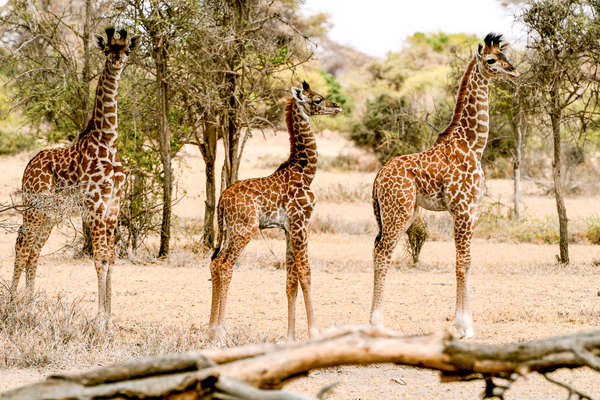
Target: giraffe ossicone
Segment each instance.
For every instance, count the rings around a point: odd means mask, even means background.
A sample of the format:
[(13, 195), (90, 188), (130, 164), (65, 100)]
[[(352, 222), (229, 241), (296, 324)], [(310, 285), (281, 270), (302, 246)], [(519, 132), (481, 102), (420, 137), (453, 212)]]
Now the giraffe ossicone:
[(137, 36), (127, 40), (127, 32), (124, 28), (118, 31), (111, 27), (105, 30), (106, 38), (97, 35), (97, 43), (106, 56), (104, 68), (98, 82), (91, 118), (76, 142), (66, 147), (43, 150), (31, 159), (25, 168), (22, 180), (23, 201), (28, 206), (23, 213), (23, 223), (19, 230), (15, 246), (15, 262), (11, 289), (13, 293), (17, 290), (21, 273), (25, 269), (27, 289), (33, 291), (36, 271), (41, 250), (47, 240), (56, 221), (47, 208), (47, 200), (40, 202), (40, 198), (52, 199), (51, 203), (62, 204), (68, 200), (65, 196), (73, 192), (80, 198), (90, 223), (93, 255), (98, 281), (98, 321), (103, 328), (110, 319), (111, 307), (111, 266), (114, 262), (114, 244), (120, 199), (125, 178), (125, 173), (117, 152), (116, 142), (118, 137), (117, 95), (120, 76), (130, 53), (136, 46)]
[(317, 170), (317, 151), (315, 137), (310, 124), (310, 115), (332, 115), (342, 111), (340, 107), (313, 91), (307, 83), (303, 81), (302, 88), (291, 87), (292, 97), (288, 100), (285, 115), (290, 141), (290, 156), (274, 173), (266, 177), (242, 180), (228, 187), (220, 197), (217, 210), (218, 232), (217, 246), (210, 264), (212, 287), (212, 298), (209, 333), (213, 340), (224, 341), (225, 335), (224, 320), (228, 289), (232, 276), (233, 266), (243, 249), (260, 229), (271, 228), (282, 228), (286, 237), (286, 291), (288, 303), (288, 341), (295, 340), (295, 305), (299, 283), (302, 289), (307, 316), (309, 336), (314, 338), (318, 333), (314, 317), (310, 291), (311, 287), (310, 270), (307, 253), (308, 226), (315, 202), (315, 197), (310, 187)]
[(448, 126), (439, 136), (432, 148), (420, 153), (399, 156), (391, 160), (378, 171), (373, 186), (373, 207), (379, 230), (374, 247), (374, 284), (370, 320), (372, 325), (383, 326), (383, 314), (382, 309), (384, 282), (391, 264), (392, 253), (401, 234), (406, 231), (414, 219), (419, 207), (434, 211), (447, 211), (453, 216), (456, 253), (456, 306), (454, 322), (458, 337), (472, 337), (474, 333), (468, 290), (468, 282), (471, 259), (471, 239), (478, 216), (478, 206), (484, 192), (484, 176), (480, 161), (487, 142), (489, 128), (488, 93), (490, 81), (496, 79), (513, 79), (519, 75), (503, 53), (507, 46), (500, 35), (489, 33), (478, 47), (477, 52), (469, 63), (460, 83), (452, 119)]

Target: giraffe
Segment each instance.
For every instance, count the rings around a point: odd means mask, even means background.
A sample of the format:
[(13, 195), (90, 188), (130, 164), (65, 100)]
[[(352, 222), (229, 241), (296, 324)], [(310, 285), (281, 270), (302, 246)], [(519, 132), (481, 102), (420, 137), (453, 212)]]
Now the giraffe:
[(498, 78), (511, 80), (517, 77), (518, 73), (505, 56), (504, 51), (509, 44), (502, 40), (502, 35), (491, 33), (484, 38), (484, 45), (480, 44), (475, 55), (469, 63), (460, 83), (452, 119), (448, 127), (441, 133), (432, 147), (424, 152), (400, 156), (391, 160), (378, 171), (373, 186), (373, 207), (379, 230), (374, 247), (374, 285), (370, 321), (372, 325), (383, 327), (382, 301), (385, 277), (390, 267), (392, 254), (401, 233), (405, 232), (414, 219), (420, 207), (434, 211), (448, 211), (454, 219), (454, 233), (456, 252), (456, 306), (454, 322), (458, 337), (473, 337), (474, 333), (468, 293), (468, 282), (471, 259), (470, 247), (472, 235), (478, 216), (478, 205), (484, 193), (484, 176), (481, 164), (481, 158), (487, 142), (489, 117), (488, 108), (488, 93), (490, 81)]
[(65, 201), (63, 195), (67, 189), (72, 189), (81, 198), (85, 210), (89, 214), (94, 263), (98, 280), (98, 321), (101, 326), (110, 321), (111, 303), (111, 266), (114, 262), (114, 237), (125, 174), (117, 152), (117, 95), (119, 78), (130, 53), (136, 46), (137, 36), (127, 40), (127, 31), (123, 29), (117, 32), (119, 37), (115, 37), (115, 29), (110, 27), (105, 30), (106, 42), (102, 36), (97, 36), (98, 46), (103, 50), (106, 57), (104, 69), (98, 81), (93, 111), (86, 128), (72, 146), (43, 150), (31, 159), (25, 168), (22, 180), (23, 201), (28, 206), (23, 213), (23, 222), (18, 231), (15, 247), (15, 262), (11, 293), (16, 292), (22, 271), (26, 269), (26, 284), (28, 292), (32, 293), (40, 253), (57, 219), (39, 203), (45, 198), (55, 198), (59, 204)]
[(291, 87), (292, 94), (287, 103), (285, 114), (290, 140), (290, 157), (270, 176), (239, 181), (228, 188), (221, 195), (217, 208), (218, 231), (217, 246), (210, 264), (212, 287), (212, 300), (209, 330), (211, 338), (222, 342), (225, 337), (224, 321), (228, 287), (232, 277), (232, 268), (243, 249), (259, 229), (270, 228), (280, 228), (284, 230), (286, 239), (286, 291), (288, 303), (288, 341), (295, 341), (295, 305), (299, 282), (303, 293), (307, 316), (309, 336), (313, 337), (319, 334), (314, 319), (310, 291), (310, 268), (307, 255), (308, 226), (315, 202), (315, 196), (310, 187), (317, 171), (317, 151), (315, 137), (311, 128), (309, 116), (329, 114), (334, 115), (341, 111), (341, 107), (329, 101), (311, 89), (304, 81), (301, 88)]

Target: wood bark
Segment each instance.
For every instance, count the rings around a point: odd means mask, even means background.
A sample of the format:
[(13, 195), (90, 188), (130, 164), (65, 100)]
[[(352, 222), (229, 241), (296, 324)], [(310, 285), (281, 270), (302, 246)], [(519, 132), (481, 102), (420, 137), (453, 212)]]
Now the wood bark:
[(204, 126), (203, 138), (198, 147), (199, 147), (205, 163), (205, 191), (206, 195), (204, 216), (203, 233), (203, 246), (208, 249), (212, 249), (214, 245), (215, 232), (214, 223), (216, 204), (216, 191), (215, 170), (216, 154), (217, 130), (215, 126), (211, 125)]
[(553, 162), (552, 167), (553, 171), (554, 193), (556, 203), (559, 222), (559, 234), (560, 232), (559, 247), (560, 253), (559, 258), (559, 262), (565, 265), (569, 264), (568, 243), (568, 223), (565, 204), (564, 203), (562, 191), (562, 181), (561, 176), (562, 172), (561, 151), (561, 123), (562, 115), (560, 103), (560, 95), (559, 84), (556, 79), (551, 90), (552, 109), (550, 114), (553, 138)]
[(516, 102), (515, 106), (516, 110), (516, 115), (513, 114), (512, 121), (515, 145), (515, 151), (513, 161), (513, 215), (516, 222), (520, 222), (520, 201), (521, 191), (520, 187), (521, 173), (522, 147), (523, 135), (526, 121), (525, 120), (522, 93), (517, 86), (517, 90), (515, 94)]
[(160, 246), (158, 256), (163, 257), (167, 256), (169, 252), (171, 221), (172, 193), (172, 178), (171, 155), (171, 135), (169, 127), (168, 114), (169, 109), (168, 100), (168, 86), (167, 77), (168, 67), (167, 63), (168, 58), (166, 44), (162, 35), (156, 34), (153, 38), (153, 56), (156, 72), (157, 117), (160, 155), (163, 168), (163, 204), (160, 237)]
[[(91, 110), (90, 103), (90, 90), (89, 86), (92, 79), (91, 68), (91, 51), (90, 47), (91, 31), (91, 15), (92, 9), (91, 0), (85, 0), (85, 12), (82, 38), (83, 42), (84, 60), (83, 64), (81, 85), (82, 91), (82, 104), (80, 130), (82, 131), (86, 128), (86, 124), (89, 118)], [(93, 250), (91, 235), (91, 229), (85, 214), (82, 218), (82, 223), (83, 245), (80, 254), (86, 256), (92, 256)], [(78, 141), (78, 135), (75, 135), (74, 141)]]
[(305, 400), (314, 398), (277, 391), (268, 391), (256, 389), (279, 387), (287, 380), (300, 376), (313, 369), (342, 365), (364, 365), (383, 362), (440, 370), (442, 382), (461, 380), (486, 380), (486, 392), (494, 390), (492, 377), (510, 378), (536, 371), (545, 374), (560, 368), (576, 368), (586, 366), (600, 372), (600, 330), (521, 343), (490, 345), (457, 341), (445, 333), (411, 337), (401, 336), (391, 331), (378, 330), (372, 327), (355, 326), (329, 329), (319, 340), (289, 345), (268, 344), (251, 345), (228, 349), (216, 349), (149, 359), (98, 368), (88, 372), (53, 375), (44, 381), (5, 393), (0, 398), (7, 400), (39, 398), (51, 399), (64, 398), (85, 399), (99, 397), (108, 399), (154, 397), (173, 399), (211, 398), (242, 399), (286, 399)]

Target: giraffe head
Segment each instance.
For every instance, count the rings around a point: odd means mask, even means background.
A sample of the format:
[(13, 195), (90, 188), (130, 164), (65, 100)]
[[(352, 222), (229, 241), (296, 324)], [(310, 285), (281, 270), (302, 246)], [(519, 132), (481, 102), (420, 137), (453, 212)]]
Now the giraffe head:
[(309, 84), (304, 80), (302, 84), (302, 89), (296, 87), (292, 87), (292, 95), (295, 100), (297, 105), (301, 108), (307, 116), (316, 115), (334, 115), (343, 110), (342, 108), (336, 104), (328, 100), (321, 95), (311, 90)]
[(486, 77), (494, 79), (502, 78), (512, 80), (518, 76), (518, 72), (505, 56), (504, 51), (508, 48), (509, 43), (504, 41), (501, 34), (489, 33), (484, 40), (485, 45), (479, 44), (477, 54), (477, 58), (480, 69)]
[[(124, 66), (128, 58), (131, 51), (137, 46), (138, 36), (134, 36), (129, 40), (127, 40), (127, 30), (121, 29), (117, 33), (113, 27), (109, 27), (105, 29), (106, 37), (106, 42), (103, 36), (97, 35), (97, 44), (107, 57), (107, 64), (112, 72), (120, 72)], [(114, 37), (116, 32), (119, 37)]]

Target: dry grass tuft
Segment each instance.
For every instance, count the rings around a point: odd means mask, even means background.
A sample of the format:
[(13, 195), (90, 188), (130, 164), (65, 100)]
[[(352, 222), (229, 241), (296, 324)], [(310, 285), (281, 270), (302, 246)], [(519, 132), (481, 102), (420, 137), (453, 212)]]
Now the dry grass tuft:
[(354, 184), (333, 183), (326, 186), (316, 186), (314, 190), (316, 194), (318, 201), (329, 202), (367, 202), (370, 204), (372, 200), (372, 187), (371, 183), (365, 182)]
[(365, 235), (363, 234), (375, 235), (377, 230), (374, 218), (354, 218), (350, 219), (336, 216), (318, 214), (312, 217), (310, 225), (310, 231), (316, 233), (346, 234), (353, 235)]
[(53, 364), (60, 360), (67, 363), (76, 359), (79, 354), (88, 352), (92, 348), (101, 348), (106, 344), (105, 339), (98, 332), (94, 321), (81, 312), (80, 300), (69, 302), (61, 295), (51, 298), (40, 292), (36, 292), (30, 295), (18, 293), (12, 298), (8, 282), (0, 282), (0, 351), (3, 355), (0, 359), (0, 365), (4, 367), (41, 367)]
[[(74, 365), (87, 366), (111, 363), (170, 353), (198, 350), (212, 346), (209, 342), (206, 330), (195, 326), (133, 323), (129, 321), (125, 325), (115, 321), (111, 330), (103, 332), (97, 328), (96, 320), (85, 311), (81, 299), (77, 299), (70, 301), (61, 295), (49, 296), (40, 291), (28, 295), (23, 292), (11, 297), (8, 283), (3, 280), (0, 284), (0, 368), (15, 368), (42, 367), (70, 368)], [(258, 334), (249, 326), (233, 326), (228, 335), (227, 346), (234, 346), (262, 342), (274, 342), (279, 339), (269, 334)]]

